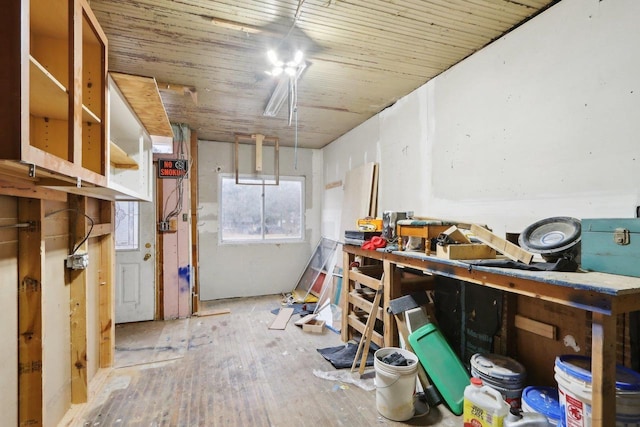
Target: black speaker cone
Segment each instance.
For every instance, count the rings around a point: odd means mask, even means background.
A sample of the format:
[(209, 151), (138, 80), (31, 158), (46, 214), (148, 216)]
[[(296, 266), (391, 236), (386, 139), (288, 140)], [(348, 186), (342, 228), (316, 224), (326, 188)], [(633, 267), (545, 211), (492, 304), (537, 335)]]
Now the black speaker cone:
[(578, 254), (581, 235), (581, 225), (580, 220), (569, 217), (553, 217), (538, 221), (528, 226), (521, 234), (518, 240), (519, 245), (530, 252), (540, 254), (546, 259), (556, 259), (562, 257), (575, 259)]

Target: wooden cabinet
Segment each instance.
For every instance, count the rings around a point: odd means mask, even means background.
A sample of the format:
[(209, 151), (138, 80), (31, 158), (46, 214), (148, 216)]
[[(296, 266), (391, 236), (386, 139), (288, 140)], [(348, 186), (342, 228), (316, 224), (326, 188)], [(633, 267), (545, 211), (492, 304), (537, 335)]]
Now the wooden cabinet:
[(8, 0), (4, 5), (0, 20), (0, 35), (5, 43), (0, 53), (3, 65), (0, 75), (0, 133), (5, 137), (0, 147), (0, 172), (28, 179), (43, 185), (103, 186), (107, 184), (107, 149), (106, 65), (107, 40), (86, 0)]
[[(109, 106), (110, 118), (109, 127), (110, 163), (108, 185), (114, 192), (117, 199), (132, 199), (152, 201), (153, 175), (152, 138), (146, 126), (141, 122), (141, 116), (158, 106), (163, 109), (156, 114), (158, 120), (164, 118), (164, 131), (171, 135), (171, 128), (164, 112), (155, 80), (152, 78), (112, 73), (109, 78)], [(138, 102), (146, 102), (141, 107)]]

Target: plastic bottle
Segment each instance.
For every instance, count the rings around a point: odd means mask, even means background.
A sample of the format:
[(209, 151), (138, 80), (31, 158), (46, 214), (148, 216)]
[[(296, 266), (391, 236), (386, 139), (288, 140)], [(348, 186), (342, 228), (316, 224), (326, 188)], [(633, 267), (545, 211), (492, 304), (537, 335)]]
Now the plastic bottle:
[(482, 380), (476, 377), (472, 377), (470, 385), (465, 388), (464, 395), (464, 400), (463, 419), (464, 427), (503, 427), (503, 422), (509, 412), (510, 405), (504, 401), (500, 392), (488, 386), (483, 385)]
[(516, 408), (511, 408), (510, 412), (504, 420), (503, 427), (552, 427), (545, 415), (539, 413), (529, 412), (522, 412)]

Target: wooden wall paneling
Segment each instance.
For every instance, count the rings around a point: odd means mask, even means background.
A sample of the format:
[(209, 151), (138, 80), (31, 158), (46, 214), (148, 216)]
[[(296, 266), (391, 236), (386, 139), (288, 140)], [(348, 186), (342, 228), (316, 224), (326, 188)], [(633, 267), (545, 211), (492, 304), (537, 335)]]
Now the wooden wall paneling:
[(199, 277), (198, 254), (199, 250), (198, 231), (198, 206), (199, 200), (198, 178), (198, 145), (197, 132), (192, 130), (190, 144), (191, 158), (190, 173), (190, 185), (191, 215), (190, 220), (192, 245), (191, 249), (192, 267), (191, 271), (192, 283), (192, 313), (198, 313), (199, 309)]
[(115, 222), (114, 215), (114, 202), (105, 201), (101, 201), (100, 222), (104, 225), (108, 224), (111, 228), (112, 232), (99, 238), (100, 246), (99, 289), (99, 300), (100, 346), (99, 363), (101, 368), (113, 367), (115, 342), (115, 307), (114, 303), (115, 299), (115, 248), (113, 231)]
[[(87, 372), (87, 383), (91, 384), (93, 378), (99, 370), (100, 366), (100, 306), (99, 295), (100, 287), (99, 283), (100, 279), (101, 251), (101, 238), (89, 238), (88, 243), (89, 263), (87, 271), (86, 306), (87, 325), (86, 329), (87, 333), (87, 356), (86, 360)], [(87, 393), (89, 398), (90, 392)]]
[(7, 176), (2, 176), (0, 179), (0, 190), (3, 195), (7, 195), (28, 198), (55, 200), (63, 202), (66, 202), (67, 198), (67, 193), (62, 192), (38, 186), (28, 181), (20, 180)]
[[(70, 288), (70, 321), (71, 343), (71, 403), (83, 403), (87, 401), (88, 391), (87, 364), (87, 269), (67, 269)], [(88, 241), (79, 244), (87, 234), (89, 229), (88, 220), (85, 216), (87, 209), (87, 200), (84, 196), (70, 195), (69, 205), (77, 214), (71, 215), (69, 223), (69, 232), (71, 236), (69, 243), (69, 254), (77, 246), (76, 254), (88, 253)]]
[(557, 339), (553, 340), (525, 330), (516, 329), (517, 353), (511, 354), (526, 367), (528, 380), (531, 384), (552, 386), (556, 385), (554, 377), (554, 370), (555, 356), (563, 354), (574, 354), (587, 355), (590, 342), (585, 326), (587, 322), (587, 313), (579, 309), (542, 301), (537, 299), (518, 295), (517, 306), (517, 311), (519, 315), (557, 327)]
[(21, 229), (18, 235), (18, 342), (18, 379), (19, 425), (39, 426), (43, 424), (42, 357), (42, 279), (44, 271), (44, 242), (42, 230), (44, 215), (43, 201), (35, 199), (19, 199), (18, 214), (19, 222), (34, 222), (34, 227), (26, 229)]

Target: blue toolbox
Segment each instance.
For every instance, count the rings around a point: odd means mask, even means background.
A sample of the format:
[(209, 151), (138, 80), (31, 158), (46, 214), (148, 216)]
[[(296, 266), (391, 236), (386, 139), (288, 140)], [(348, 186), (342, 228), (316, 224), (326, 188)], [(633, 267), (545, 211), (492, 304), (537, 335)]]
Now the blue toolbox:
[(640, 277), (640, 218), (623, 218), (619, 219), (581, 219), (582, 228), (581, 251), (581, 267), (585, 270), (595, 271), (629, 276)]

